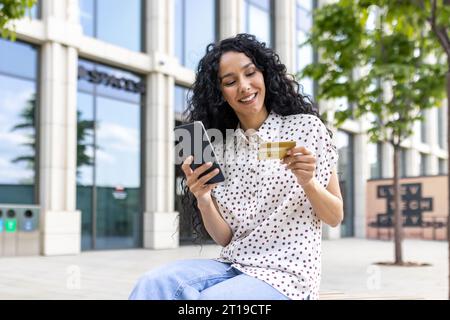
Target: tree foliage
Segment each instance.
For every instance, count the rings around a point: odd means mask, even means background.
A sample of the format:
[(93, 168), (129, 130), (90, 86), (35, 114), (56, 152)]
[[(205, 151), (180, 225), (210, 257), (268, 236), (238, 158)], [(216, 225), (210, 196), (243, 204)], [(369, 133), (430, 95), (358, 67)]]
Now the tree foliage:
[(30, 9), (36, 4), (37, 0), (0, 0), (0, 30), (2, 38), (10, 37), (11, 39), (15, 39), (14, 24), (10, 25), (10, 23), (22, 18), (26, 15), (27, 11), (30, 12)]
[[(429, 2), (418, 1), (364, 0), (342, 0), (319, 8), (315, 13), (312, 33), (308, 42), (318, 49), (321, 61), (309, 65), (303, 70), (302, 75), (310, 77), (318, 81), (318, 98), (331, 99), (345, 97), (352, 107), (335, 113), (336, 126), (340, 126), (349, 117), (359, 118), (367, 114), (373, 114), (369, 135), (372, 141), (388, 141), (395, 145), (399, 144), (413, 133), (414, 122), (422, 119), (422, 110), (440, 106), (445, 95), (445, 75), (446, 69), (443, 50), (427, 24), (427, 9), (431, 11)], [(446, 8), (438, 11), (437, 21), (450, 21), (450, 11)]]

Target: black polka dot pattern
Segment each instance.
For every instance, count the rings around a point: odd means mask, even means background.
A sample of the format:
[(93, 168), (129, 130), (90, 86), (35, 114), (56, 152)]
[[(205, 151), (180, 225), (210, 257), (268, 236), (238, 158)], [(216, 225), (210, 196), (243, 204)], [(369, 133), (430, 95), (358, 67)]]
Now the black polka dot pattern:
[[(305, 146), (316, 155), (316, 170), (315, 177), (320, 184), (326, 187), (338, 159), (338, 155), (325, 126), (318, 117), (303, 114), (284, 116), (271, 112), (258, 131), (251, 135), (244, 135), (243, 130), (237, 130), (233, 136), (227, 138), (225, 148), (221, 145), (215, 145), (215, 150), (227, 180), (215, 188), (212, 193), (218, 204), (221, 214), (233, 230), (233, 237), (229, 245), (223, 248), (218, 260), (232, 263), (234, 267), (249, 275), (264, 281), (291, 299), (317, 299), (320, 282), (321, 262), (321, 222), (315, 214), (309, 201), (290, 170), (285, 170), (278, 160), (257, 160), (258, 143), (262, 141), (284, 141), (293, 140), (297, 142), (297, 147)], [(231, 149), (234, 153), (234, 157), (230, 157)]]

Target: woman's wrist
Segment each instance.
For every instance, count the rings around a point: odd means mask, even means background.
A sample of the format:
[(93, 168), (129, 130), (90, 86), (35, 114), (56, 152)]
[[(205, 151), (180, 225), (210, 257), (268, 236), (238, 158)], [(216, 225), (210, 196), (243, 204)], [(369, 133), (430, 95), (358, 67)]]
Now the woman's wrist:
[(306, 183), (307, 184), (301, 185), (301, 186), (305, 192), (315, 191), (313, 190), (317, 189), (316, 179), (313, 176), (313, 178)]
[(211, 196), (209, 196), (208, 199), (197, 199), (197, 206), (200, 211), (204, 211), (202, 210), (209, 208), (211, 204), (212, 200)]

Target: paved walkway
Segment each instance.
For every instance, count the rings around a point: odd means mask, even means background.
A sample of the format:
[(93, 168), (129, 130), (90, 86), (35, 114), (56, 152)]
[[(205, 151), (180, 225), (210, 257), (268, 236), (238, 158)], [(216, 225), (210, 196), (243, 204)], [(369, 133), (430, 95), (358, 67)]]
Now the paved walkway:
[[(5, 299), (126, 299), (137, 278), (147, 270), (176, 259), (201, 258), (212, 258), (217, 256), (220, 250), (219, 246), (185, 246), (172, 250), (132, 250), (85, 252), (75, 256), (41, 257), (0, 257), (0, 300)], [(323, 244), (323, 272), (321, 292), (343, 292), (348, 295), (399, 296), (426, 299), (446, 299), (448, 294), (448, 249), (447, 242), (408, 240), (404, 241), (404, 260), (408, 261), (432, 263), (430, 267), (399, 267), (373, 266), (372, 262), (393, 261), (393, 242), (355, 239), (325, 240)]]

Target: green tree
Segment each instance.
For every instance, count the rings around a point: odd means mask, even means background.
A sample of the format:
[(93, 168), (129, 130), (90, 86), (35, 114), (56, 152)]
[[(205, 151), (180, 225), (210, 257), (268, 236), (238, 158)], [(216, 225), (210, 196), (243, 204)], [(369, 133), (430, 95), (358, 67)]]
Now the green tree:
[(9, 37), (14, 40), (15, 36), (14, 29), (15, 29), (14, 24), (8, 25), (9, 22), (13, 22), (24, 17), (27, 11), (29, 12), (32, 7), (36, 4), (37, 0), (0, 0), (0, 31), (3, 38)]
[(340, 126), (349, 117), (359, 118), (372, 113), (371, 127), (368, 131), (371, 141), (387, 141), (394, 147), (394, 189), (395, 209), (394, 218), (395, 240), (395, 264), (403, 264), (401, 240), (402, 222), (400, 203), (401, 199), (399, 184), (399, 154), (401, 142), (412, 135), (414, 122), (422, 119), (421, 113), (426, 109), (440, 106), (445, 96), (445, 80), (447, 75), (447, 96), (450, 97), (450, 45), (448, 29), (450, 20), (450, 0), (340, 0), (334, 3), (321, 7), (315, 11), (313, 28), (307, 43), (311, 44), (319, 51), (320, 61), (307, 66), (301, 73), (302, 77), (307, 76), (317, 80), (319, 85), (318, 98), (332, 99), (345, 97), (352, 107), (335, 113), (336, 126)]

